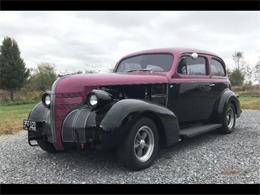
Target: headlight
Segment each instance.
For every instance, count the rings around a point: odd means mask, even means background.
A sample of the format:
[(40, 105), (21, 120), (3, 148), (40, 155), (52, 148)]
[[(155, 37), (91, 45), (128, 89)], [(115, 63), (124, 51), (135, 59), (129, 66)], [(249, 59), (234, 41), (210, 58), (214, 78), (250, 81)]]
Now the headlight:
[(107, 92), (103, 90), (95, 89), (93, 90), (89, 93), (89, 94), (87, 98), (87, 102), (86, 102), (90, 107), (95, 108), (105, 105), (110, 102), (112, 101), (112, 95)]
[(98, 103), (98, 99), (96, 95), (95, 94), (91, 94), (89, 98), (89, 104), (93, 107), (95, 107)]
[(42, 98), (42, 102), (44, 105), (45, 106), (49, 108), (51, 103), (51, 98), (50, 94), (46, 93), (44, 94), (43, 94)]

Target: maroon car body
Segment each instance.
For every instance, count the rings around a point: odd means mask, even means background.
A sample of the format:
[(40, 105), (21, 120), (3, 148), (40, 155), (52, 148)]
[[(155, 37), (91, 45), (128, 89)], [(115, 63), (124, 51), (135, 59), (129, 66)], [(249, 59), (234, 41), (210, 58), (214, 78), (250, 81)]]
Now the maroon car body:
[[(106, 148), (116, 148), (130, 136), (131, 129), (141, 117), (149, 118), (147, 124), (152, 123), (151, 128), (155, 125), (157, 130), (144, 131), (143, 135), (149, 134), (153, 137), (158, 135), (158, 139), (166, 145), (172, 145), (183, 139), (224, 126), (225, 132), (231, 132), (235, 125), (235, 119), (240, 116), (241, 111), (238, 98), (231, 90), (230, 83), (226, 75), (225, 62), (218, 56), (209, 52), (195, 49), (175, 48), (166, 48), (142, 51), (125, 56), (116, 64), (113, 73), (101, 74), (83, 74), (63, 76), (55, 81), (50, 92), (44, 94), (43, 99), (33, 110), (24, 124), (24, 128), (28, 129), (29, 143), (33, 140), (37, 141), (41, 148), (49, 152), (52, 147), (52, 151), (63, 150), (66, 142), (79, 144), (84, 149), (88, 144), (95, 145), (101, 144)], [(91, 94), (96, 96), (93, 101), (105, 102), (98, 109), (88, 103)], [(138, 169), (147, 167), (152, 160), (148, 159), (147, 162), (135, 162), (139, 165), (127, 167)], [(51, 101), (50, 105), (45, 105), (45, 98), (49, 93)], [(35, 121), (37, 128), (32, 131), (30, 127), (30, 121)], [(141, 139), (143, 144), (137, 147), (145, 147), (145, 139)], [(89, 132), (96, 135), (88, 139)], [(227, 120), (233, 122), (229, 129)], [(83, 120), (84, 124), (77, 126)], [(136, 70), (129, 68), (138, 67)], [(231, 104), (231, 110), (227, 111)]]

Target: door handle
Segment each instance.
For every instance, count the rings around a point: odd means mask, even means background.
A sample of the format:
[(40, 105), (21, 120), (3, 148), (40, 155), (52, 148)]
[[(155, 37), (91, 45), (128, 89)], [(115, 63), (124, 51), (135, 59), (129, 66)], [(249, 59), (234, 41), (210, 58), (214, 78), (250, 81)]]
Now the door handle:
[(211, 87), (214, 87), (215, 85), (216, 84), (212, 83), (208, 85)]

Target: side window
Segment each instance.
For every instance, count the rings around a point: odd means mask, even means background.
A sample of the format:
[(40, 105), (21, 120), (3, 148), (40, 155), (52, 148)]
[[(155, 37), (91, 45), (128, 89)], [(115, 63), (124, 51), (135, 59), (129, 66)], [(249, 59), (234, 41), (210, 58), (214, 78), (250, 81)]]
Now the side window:
[(203, 57), (199, 57), (195, 59), (191, 58), (193, 57), (188, 56), (186, 57), (184, 57), (180, 62), (177, 70), (178, 72), (178, 73), (186, 75), (207, 75), (206, 60), (207, 59)]
[(212, 75), (217, 76), (225, 76), (225, 72), (224, 67), (221, 62), (215, 59), (211, 59), (211, 69)]

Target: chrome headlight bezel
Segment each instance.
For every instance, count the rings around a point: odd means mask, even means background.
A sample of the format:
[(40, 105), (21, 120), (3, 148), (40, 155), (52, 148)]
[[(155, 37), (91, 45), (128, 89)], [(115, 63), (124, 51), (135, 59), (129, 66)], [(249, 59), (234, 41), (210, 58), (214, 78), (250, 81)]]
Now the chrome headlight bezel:
[(97, 107), (97, 106), (99, 102), (99, 100), (96, 94), (92, 93), (90, 94), (89, 94), (87, 102), (89, 106), (93, 108), (96, 107)]
[(51, 100), (51, 95), (48, 93), (44, 93), (42, 96), (42, 102), (45, 107), (50, 108)]

